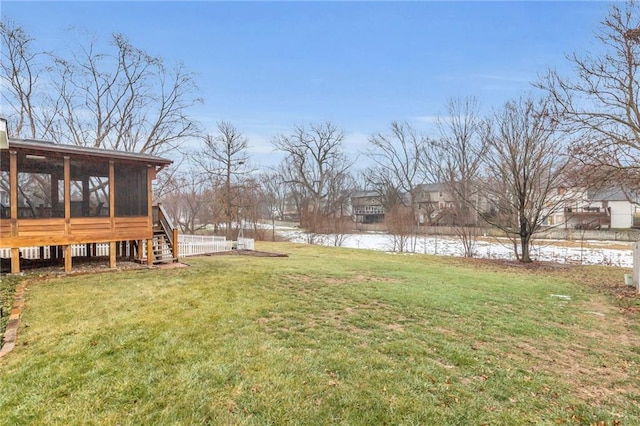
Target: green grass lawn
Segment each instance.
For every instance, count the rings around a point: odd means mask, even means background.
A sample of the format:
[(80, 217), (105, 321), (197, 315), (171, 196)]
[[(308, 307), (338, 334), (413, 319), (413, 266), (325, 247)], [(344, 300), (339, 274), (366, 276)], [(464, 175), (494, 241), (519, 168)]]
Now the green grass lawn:
[(259, 245), (258, 249), (287, 252), (288, 258), (221, 256), (186, 259), (191, 268), (128, 271), (53, 278), (30, 284), (15, 350), (0, 361), (0, 424), (363, 424), (582, 424), (601, 421), (640, 424), (640, 330), (634, 309), (623, 310), (614, 297), (584, 283), (615, 273), (622, 281), (622, 270), (583, 267), (564, 271), (512, 267), (419, 255), (408, 256), (280, 243)]

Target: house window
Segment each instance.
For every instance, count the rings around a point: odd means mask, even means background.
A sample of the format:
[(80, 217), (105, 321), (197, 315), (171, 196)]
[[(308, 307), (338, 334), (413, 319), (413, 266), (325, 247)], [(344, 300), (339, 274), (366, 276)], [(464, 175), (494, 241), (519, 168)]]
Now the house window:
[(148, 203), (147, 166), (134, 166), (115, 164), (115, 191), (114, 195), (115, 201), (115, 215), (119, 217), (130, 216), (148, 216)]

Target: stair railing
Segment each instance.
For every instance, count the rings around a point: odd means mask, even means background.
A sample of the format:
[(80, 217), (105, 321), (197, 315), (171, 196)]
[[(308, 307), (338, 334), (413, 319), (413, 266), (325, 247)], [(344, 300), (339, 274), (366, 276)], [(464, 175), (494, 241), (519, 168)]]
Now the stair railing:
[(169, 216), (164, 209), (161, 203), (158, 203), (158, 205), (154, 207), (154, 220), (161, 227), (168, 239), (174, 252), (174, 257), (177, 257), (177, 231), (172, 222)]

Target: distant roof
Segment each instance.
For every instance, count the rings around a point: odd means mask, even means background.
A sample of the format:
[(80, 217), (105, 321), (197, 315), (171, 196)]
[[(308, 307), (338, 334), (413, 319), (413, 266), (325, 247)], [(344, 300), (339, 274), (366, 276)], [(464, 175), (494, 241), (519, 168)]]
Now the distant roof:
[(447, 185), (444, 183), (435, 183), (431, 184), (420, 184), (416, 186), (417, 191), (430, 192), (443, 192), (447, 191)]
[(355, 198), (368, 197), (375, 197), (379, 196), (378, 192), (374, 191), (354, 191), (351, 195), (351, 197)]
[(141, 153), (137, 153), (73, 145), (56, 144), (50, 141), (31, 139), (17, 139), (9, 138), (9, 149), (14, 148), (71, 155), (80, 156), (86, 156), (133, 161), (150, 163), (165, 166), (174, 162), (157, 156)]
[(591, 197), (592, 201), (629, 201), (630, 197), (631, 199), (635, 198), (635, 194), (631, 193), (627, 195), (624, 191), (618, 188), (608, 188), (595, 191)]

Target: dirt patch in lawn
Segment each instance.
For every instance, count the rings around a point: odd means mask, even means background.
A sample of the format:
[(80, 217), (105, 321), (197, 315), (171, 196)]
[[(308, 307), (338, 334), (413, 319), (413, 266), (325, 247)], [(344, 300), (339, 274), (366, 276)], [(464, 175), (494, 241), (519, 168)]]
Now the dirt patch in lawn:
[(287, 275), (283, 277), (293, 282), (325, 284), (328, 286), (336, 286), (348, 284), (352, 284), (369, 283), (373, 282), (378, 283), (396, 283), (400, 281), (394, 279), (377, 276), (369, 276), (361, 274), (343, 278), (325, 277), (326, 278), (318, 277), (313, 277), (302, 275)]
[[(631, 393), (636, 391), (633, 383), (629, 383), (629, 363), (619, 359), (614, 352), (606, 348), (596, 348), (588, 342), (582, 343), (575, 343), (564, 346), (560, 346), (551, 342), (539, 341), (522, 341), (515, 344), (512, 353), (507, 355), (508, 359), (515, 360), (528, 366), (532, 374), (550, 374), (561, 377), (575, 392), (576, 396), (591, 405), (597, 406), (612, 398), (618, 398), (627, 393)], [(612, 342), (612, 347), (617, 345)]]
[(204, 254), (204, 256), (241, 256), (264, 257), (289, 257), (288, 254), (284, 253), (268, 252), (252, 250), (233, 250), (229, 251)]
[(394, 279), (377, 276), (368, 276), (359, 274), (352, 277), (342, 278), (328, 278), (323, 281), (328, 285), (340, 285), (347, 284), (371, 282), (382, 283), (396, 283), (400, 281)]

